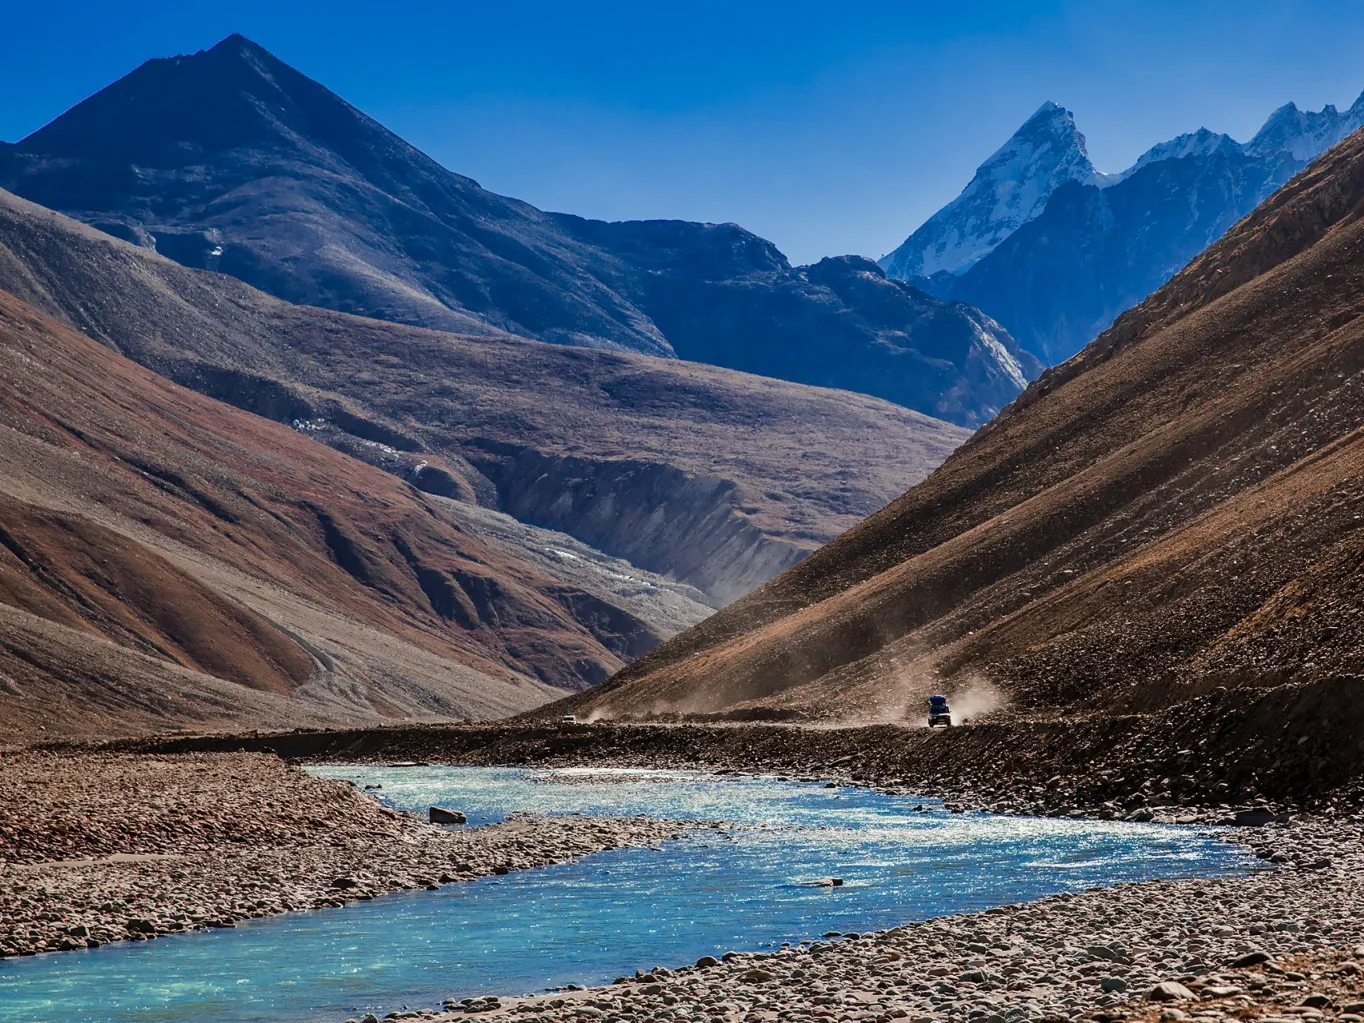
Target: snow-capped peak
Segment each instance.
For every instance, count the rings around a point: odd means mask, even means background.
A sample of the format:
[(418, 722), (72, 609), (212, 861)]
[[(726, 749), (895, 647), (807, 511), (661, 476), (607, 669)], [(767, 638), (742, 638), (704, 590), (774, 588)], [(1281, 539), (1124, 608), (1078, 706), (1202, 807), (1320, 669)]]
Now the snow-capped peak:
[(919, 227), (900, 247), (878, 261), (889, 277), (902, 280), (931, 277), (936, 274), (962, 274), (1023, 225), (1040, 214), (1054, 191), (1073, 180), (1105, 188), (1118, 184), (1144, 168), (1163, 161), (1204, 157), (1222, 151), (1259, 159), (1288, 157), (1298, 164), (1306, 164), (1364, 125), (1364, 97), (1364, 93), (1344, 113), (1329, 104), (1320, 111), (1302, 111), (1292, 102), (1277, 109), (1251, 141), (1242, 145), (1230, 136), (1201, 128), (1150, 148), (1129, 169), (1117, 174), (1099, 174), (1088, 158), (1084, 136), (1078, 131), (1070, 112), (1050, 101), (1043, 104), (1006, 143), (981, 165), (963, 192)]
[(1242, 149), (1241, 144), (1225, 133), (1215, 133), (1204, 127), (1195, 132), (1183, 134), (1169, 141), (1157, 144), (1142, 154), (1130, 168), (1117, 174), (1105, 175), (1104, 185), (1115, 184), (1129, 177), (1146, 166), (1163, 161), (1194, 156), (1206, 156), (1223, 149), (1238, 151)]
[(1301, 162), (1309, 161), (1364, 125), (1364, 93), (1343, 114), (1329, 103), (1320, 111), (1302, 111), (1291, 101), (1273, 112), (1257, 134), (1243, 147), (1246, 153), (1253, 156), (1266, 156), (1284, 152)]
[(1071, 181), (1095, 181), (1097, 176), (1071, 112), (1048, 100), (1005, 143), (980, 166), (960, 196), (929, 219), (881, 263), (889, 275), (902, 280), (940, 272), (961, 273), (993, 249), (1021, 225), (1039, 214), (1056, 188)]

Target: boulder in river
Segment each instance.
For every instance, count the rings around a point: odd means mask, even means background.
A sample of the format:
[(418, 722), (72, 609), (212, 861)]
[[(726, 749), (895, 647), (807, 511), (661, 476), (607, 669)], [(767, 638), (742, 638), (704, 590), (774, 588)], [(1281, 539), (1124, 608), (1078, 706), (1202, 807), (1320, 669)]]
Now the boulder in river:
[(430, 824), (467, 824), (467, 818), (464, 813), (435, 806), (431, 806), (428, 811)]

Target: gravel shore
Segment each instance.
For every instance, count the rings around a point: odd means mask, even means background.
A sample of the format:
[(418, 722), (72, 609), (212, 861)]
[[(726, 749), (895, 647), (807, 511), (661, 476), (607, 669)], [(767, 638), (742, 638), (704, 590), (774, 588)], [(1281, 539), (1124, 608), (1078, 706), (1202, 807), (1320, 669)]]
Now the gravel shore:
[[(949, 729), (929, 729), (917, 723), (836, 727), (741, 723), (511, 723), (450, 726), (400, 726), (349, 731), (182, 737), (127, 743), (128, 751), (155, 753), (267, 748), (300, 759), (387, 762), (398, 760), (474, 765), (698, 768), (819, 777), (970, 799), (974, 805), (1010, 812), (1091, 815), (1101, 817), (1216, 822), (1234, 810), (1263, 804), (1278, 813), (1339, 813), (1364, 804), (1364, 740), (1349, 709), (1359, 699), (1358, 686), (1323, 685), (1283, 686), (1254, 695), (1218, 692), (1184, 702), (1157, 715), (1078, 715), (1045, 719), (1002, 718)], [(1293, 718), (1305, 706), (1319, 715), (1303, 723)]]
[(274, 757), (256, 754), (191, 755), (162, 758), (17, 754), (0, 759), (0, 957), (82, 948), (198, 928), (232, 926), (235, 921), (295, 910), (330, 907), (400, 889), (427, 887), (572, 860), (608, 848), (649, 844), (678, 835), (690, 825), (660, 820), (522, 817), (489, 827), (447, 830), (386, 808), (344, 782), (314, 778)]

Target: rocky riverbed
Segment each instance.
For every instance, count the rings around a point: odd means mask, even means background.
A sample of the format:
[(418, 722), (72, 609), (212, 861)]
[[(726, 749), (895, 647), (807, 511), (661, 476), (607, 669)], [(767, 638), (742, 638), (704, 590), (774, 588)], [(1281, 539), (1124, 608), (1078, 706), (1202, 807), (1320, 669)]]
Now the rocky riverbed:
[[(766, 954), (736, 952), (692, 965), (664, 964), (598, 989), (564, 991), (531, 998), (467, 999), (453, 990), (445, 1006), (399, 1010), (399, 1018), (457, 1019), (480, 1016), (605, 1023), (844, 1020), (932, 1023), (1233, 1023), (1364, 1023), (1364, 819), (1343, 801), (1308, 816), (1275, 804), (1277, 820), (1264, 827), (1225, 830), (1264, 861), (1259, 869), (1227, 878), (1128, 885), (925, 922), (874, 934), (840, 935)], [(445, 830), (386, 808), (345, 783), (313, 778), (275, 756), (243, 753), (130, 755), (25, 753), (0, 758), (0, 955), (75, 948), (298, 909), (330, 906), (383, 892), (557, 862), (614, 846), (649, 843), (679, 833), (685, 825), (641, 819), (523, 818), (488, 828)], [(1084, 800), (1070, 784), (1000, 786), (989, 778), (925, 783), (959, 805), (1051, 813), (1222, 820), (1238, 807), (1211, 797), (1188, 804), (1168, 798), (1174, 779), (1153, 778), (1151, 800)], [(865, 758), (844, 754), (809, 765), (811, 777), (913, 790), (911, 779), (868, 769)], [(690, 765), (722, 766), (700, 750)], [(633, 758), (638, 766), (679, 766), (652, 758)]]
[(446, 830), (385, 807), (343, 782), (315, 778), (273, 756), (257, 754), (196, 754), (155, 758), (114, 755), (69, 756), (23, 753), (0, 758), (0, 957), (81, 948), (198, 928), (232, 926), (235, 921), (294, 910), (330, 907), (400, 889), (428, 887), (571, 860), (605, 849), (649, 844), (678, 835), (690, 825), (640, 818), (625, 819), (520, 817), (491, 827)]
[(1238, 1020), (1360, 1023), (1364, 1001), (1364, 818), (1302, 820), (1255, 831), (1258, 843), (1278, 849), (1284, 865), (1216, 880), (1154, 882), (1059, 896), (975, 914), (942, 918), (874, 934), (837, 936), (767, 954), (732, 953), (677, 969), (658, 967), (603, 988), (524, 999), (450, 1000), (444, 1010), (409, 1011), (406, 1016), (451, 1019), (475, 1015), (610, 1023), (816, 1020), (936, 1023), (1061, 1023), (1072, 1020), (1214, 1023)]

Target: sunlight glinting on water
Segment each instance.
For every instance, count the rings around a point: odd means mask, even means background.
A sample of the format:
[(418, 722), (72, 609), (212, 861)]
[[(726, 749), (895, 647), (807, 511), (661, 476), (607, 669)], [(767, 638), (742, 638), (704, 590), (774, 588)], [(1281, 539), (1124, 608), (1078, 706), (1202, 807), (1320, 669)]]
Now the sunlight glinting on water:
[[(0, 1023), (48, 1018), (56, 1011), (92, 1023), (310, 1023), (411, 1006), (438, 1006), (442, 998), (487, 993), (528, 993), (568, 983), (602, 983), (636, 969), (683, 963), (731, 949), (758, 950), (816, 937), (829, 930), (869, 930), (1099, 885), (1245, 869), (1248, 861), (1236, 849), (1195, 830), (1146, 825), (947, 813), (938, 802), (771, 778), (727, 778), (684, 772), (577, 769), (555, 770), (347, 765), (315, 769), (316, 774), (367, 785), (390, 806), (420, 812), (433, 804), (463, 810), (473, 825), (495, 822), (517, 812), (723, 820), (735, 826), (722, 831), (702, 830), (655, 848), (614, 849), (575, 863), (387, 896), (337, 909), (251, 921), (236, 928), (0, 962)], [(840, 888), (813, 888), (808, 882), (835, 875), (845, 881)]]

